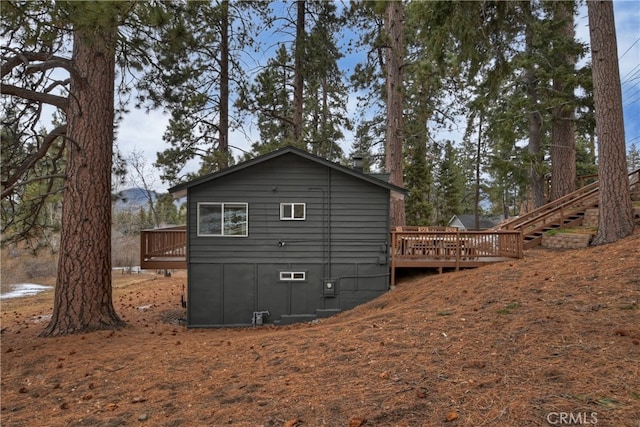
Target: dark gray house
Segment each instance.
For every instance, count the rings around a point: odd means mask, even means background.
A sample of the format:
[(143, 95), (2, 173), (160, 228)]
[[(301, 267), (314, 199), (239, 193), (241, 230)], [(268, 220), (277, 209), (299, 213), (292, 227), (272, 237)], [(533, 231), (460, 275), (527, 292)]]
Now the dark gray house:
[(169, 189), (177, 197), (187, 196), (188, 213), (187, 228), (187, 266), (188, 270), (187, 323), (191, 327), (236, 326), (267, 323), (284, 324), (326, 317), (370, 300), (389, 289), (389, 206), (390, 192), (405, 193), (403, 189), (357, 170), (341, 166), (292, 147), (288, 147)]

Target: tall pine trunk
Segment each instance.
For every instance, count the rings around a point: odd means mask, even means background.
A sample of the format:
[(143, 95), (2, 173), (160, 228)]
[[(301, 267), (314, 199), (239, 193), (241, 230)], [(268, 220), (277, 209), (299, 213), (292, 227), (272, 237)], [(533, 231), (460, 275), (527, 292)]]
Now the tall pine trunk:
[(303, 119), (304, 71), (305, 17), (305, 0), (297, 0), (296, 36), (294, 64), (294, 71), (293, 122), (293, 135), (296, 146), (301, 146), (302, 141)]
[[(527, 148), (529, 163), (529, 176), (532, 200), (534, 209), (546, 204), (546, 198), (544, 192), (544, 183), (543, 162), (544, 153), (542, 144), (543, 142), (543, 122), (538, 100), (539, 84), (540, 86), (539, 77), (534, 67), (530, 65), (525, 70), (524, 76), (526, 87), (529, 109), (528, 115), (529, 129), (529, 140)], [(525, 32), (525, 48), (529, 56), (533, 56), (535, 44), (534, 42), (535, 36), (534, 19), (530, 3), (522, 3), (523, 9), (527, 16), (527, 22)]]
[[(403, 51), (403, 6), (401, 1), (392, 1), (387, 4), (385, 25), (389, 44), (386, 57), (387, 120), (386, 139), (386, 168), (389, 175), (389, 182), (398, 186), (403, 186), (403, 94), (402, 63), (404, 58)], [(406, 220), (404, 198), (392, 191), (390, 203), (390, 225), (394, 227), (405, 225)]]
[(219, 121), (218, 166), (218, 170), (226, 169), (229, 165), (229, 0), (222, 0), (221, 7), (222, 12), (220, 26), (221, 31), (220, 54), (220, 108), (219, 113), (220, 117)]
[(589, 23), (596, 120), (596, 129), (598, 141), (599, 179), (599, 213), (598, 230), (592, 244), (596, 245), (614, 242), (631, 234), (634, 228), (630, 192), (627, 172), (626, 151), (621, 91), (613, 6), (611, 1), (591, 0), (587, 2)]
[[(572, 100), (574, 96), (574, 85), (570, 83), (571, 79), (564, 79), (563, 72), (573, 69), (575, 64), (575, 58), (573, 54), (568, 53), (561, 56), (560, 61), (557, 67), (560, 71), (553, 81), (553, 88), (559, 99), (565, 100), (553, 108), (552, 141), (550, 152), (552, 169), (551, 178), (551, 200), (555, 200), (574, 191), (576, 186), (576, 159), (575, 136), (575, 114)], [(554, 3), (554, 20), (561, 24), (561, 36), (567, 40), (573, 40), (575, 33), (573, 23), (573, 2), (562, 1)]]
[(102, 329), (117, 328), (125, 325), (116, 314), (112, 301), (111, 272), (111, 180), (114, 110), (115, 55), (116, 19), (97, 28), (83, 28), (74, 30), (73, 59), (78, 75), (71, 79), (66, 144), (68, 154), (65, 186), (63, 195), (62, 226), (54, 306), (51, 322), (42, 333), (46, 337)]
[(544, 194), (544, 175), (542, 172), (542, 166), (544, 154), (542, 148), (542, 117), (537, 108), (538, 95), (537, 84), (535, 73), (532, 69), (528, 69), (525, 74), (527, 83), (527, 90), (531, 111), (528, 112), (529, 130), (529, 141), (527, 147), (527, 151), (529, 155), (529, 174), (532, 200), (534, 209), (543, 206), (546, 202), (546, 198)]
[(478, 130), (478, 138), (476, 150), (475, 178), (474, 201), (474, 225), (476, 230), (480, 230), (480, 217), (481, 175), (482, 133), (483, 115), (480, 111)]

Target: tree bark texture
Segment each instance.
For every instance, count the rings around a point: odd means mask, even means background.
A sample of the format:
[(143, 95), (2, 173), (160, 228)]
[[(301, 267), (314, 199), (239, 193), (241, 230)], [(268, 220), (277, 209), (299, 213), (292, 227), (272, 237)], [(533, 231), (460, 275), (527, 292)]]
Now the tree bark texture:
[(536, 209), (548, 202), (544, 194), (544, 175), (542, 172), (542, 158), (544, 154), (542, 150), (542, 116), (537, 109), (538, 101), (538, 84), (534, 70), (529, 69), (525, 71), (525, 77), (527, 85), (527, 93), (531, 110), (528, 114), (529, 122), (529, 144), (527, 144), (527, 152), (529, 155), (529, 184), (531, 187), (531, 196), (533, 200), (533, 208)]
[(478, 137), (476, 154), (475, 177), (474, 202), (474, 225), (476, 230), (480, 230), (480, 200), (481, 172), (482, 134), (483, 115), (480, 111), (478, 130)]
[[(539, 110), (538, 94), (540, 85), (539, 78), (534, 67), (530, 65), (524, 70), (524, 77), (529, 108), (528, 116), (529, 130), (529, 140), (527, 149), (529, 164), (529, 178), (531, 191), (531, 195), (534, 209), (546, 204), (546, 198), (544, 192), (544, 173), (542, 169), (543, 159), (544, 154), (542, 148), (542, 129), (543, 123), (542, 116)], [(535, 45), (534, 41), (535, 37), (533, 23), (535, 19), (529, 2), (522, 2), (523, 9), (527, 16), (527, 23), (525, 31), (525, 48), (529, 56), (533, 56)]]
[[(387, 3), (385, 26), (389, 45), (386, 50), (386, 82), (387, 104), (386, 153), (386, 169), (390, 176), (389, 182), (402, 188), (403, 184), (403, 84), (402, 74), (403, 48), (403, 5), (401, 1), (392, 1)], [(405, 225), (406, 221), (404, 200), (403, 196), (392, 192), (390, 204), (390, 223), (392, 227)]]
[(52, 320), (43, 332), (43, 336), (54, 336), (86, 331), (121, 327), (124, 323), (118, 317), (112, 304), (111, 270), (111, 180), (114, 109), (115, 49), (116, 25), (114, 20), (112, 26), (74, 31), (73, 60), (80, 77), (71, 79), (66, 143), (68, 155), (65, 187), (63, 194), (62, 224), (59, 259)]
[[(575, 136), (575, 114), (572, 100), (575, 87), (560, 75), (553, 79), (553, 87), (558, 99), (564, 99), (563, 103), (554, 107), (552, 113), (553, 117), (552, 128), (552, 142), (550, 151), (552, 168), (551, 179), (551, 191), (550, 200), (556, 200), (576, 190), (576, 159)], [(573, 23), (573, 2), (564, 1), (555, 3), (554, 19), (562, 24), (562, 37), (573, 41), (575, 34)], [(575, 64), (575, 57), (571, 54), (563, 54), (558, 69), (573, 69)]]
[(538, 97), (534, 71), (528, 69), (527, 76), (529, 103), (532, 109), (528, 114), (529, 128), (529, 141), (527, 147), (527, 151), (529, 155), (529, 176), (534, 209), (540, 207), (546, 203), (546, 198), (544, 194), (544, 175), (541, 170), (543, 158), (542, 143), (542, 117), (539, 111), (535, 110)]
[(621, 91), (613, 6), (611, 1), (597, 1), (591, 0), (587, 2), (592, 58), (592, 67), (598, 148), (599, 172), (599, 217), (598, 230), (592, 244), (596, 245), (614, 242), (631, 234), (634, 228), (627, 167)]

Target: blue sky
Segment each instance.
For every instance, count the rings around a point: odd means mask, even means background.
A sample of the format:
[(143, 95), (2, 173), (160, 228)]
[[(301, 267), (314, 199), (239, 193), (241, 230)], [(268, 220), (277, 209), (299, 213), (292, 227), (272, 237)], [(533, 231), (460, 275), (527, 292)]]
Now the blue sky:
[[(625, 138), (628, 146), (634, 143), (640, 148), (640, 2), (636, 0), (619, 0), (614, 2), (614, 15), (616, 22), (616, 30), (621, 81), (622, 87), (622, 101), (624, 113), (625, 131)], [(588, 19), (586, 6), (581, 6), (576, 22), (576, 37), (588, 43), (589, 37)]]
[(640, 148), (640, 1), (624, 1), (614, 2), (616, 21), (616, 31), (618, 39), (618, 51), (621, 73), (623, 107), (625, 114), (625, 135), (628, 146), (633, 142)]
[[(625, 118), (625, 138), (628, 146), (634, 143), (640, 148), (640, 0), (616, 0), (614, 6), (622, 91), (622, 100)], [(167, 148), (161, 139), (167, 124), (167, 118), (160, 110), (147, 114), (139, 110), (132, 110), (124, 119), (119, 128), (117, 142), (119, 147), (125, 155), (134, 150), (141, 152), (145, 157), (150, 169), (156, 158), (156, 153)], [(230, 144), (248, 151), (257, 136), (257, 130), (250, 126), (247, 135), (237, 132), (230, 134)], [(575, 22), (577, 38), (588, 43), (589, 39), (587, 9), (584, 4), (580, 9)], [(151, 178), (152, 185), (157, 191), (166, 192), (168, 185), (160, 181), (156, 171)], [(348, 134), (343, 147), (346, 153), (350, 151), (351, 138)], [(350, 113), (355, 114), (355, 99), (350, 99)], [(235, 154), (239, 155), (240, 151), (235, 150)], [(198, 168), (194, 162), (193, 169)], [(270, 57), (268, 53), (263, 57)]]

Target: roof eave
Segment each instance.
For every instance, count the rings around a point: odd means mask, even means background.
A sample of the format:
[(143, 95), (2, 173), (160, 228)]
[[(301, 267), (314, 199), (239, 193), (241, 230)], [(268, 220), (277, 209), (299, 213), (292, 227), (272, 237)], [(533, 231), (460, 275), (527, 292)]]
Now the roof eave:
[(219, 171), (200, 177), (188, 182), (182, 183), (168, 189), (168, 191), (174, 195), (174, 199), (186, 196), (188, 188), (216, 179), (223, 176), (249, 167), (288, 153), (292, 153), (299, 156), (342, 172), (355, 177), (404, 195), (409, 192), (403, 188), (358, 171), (332, 162), (291, 146), (288, 146), (272, 152), (246, 161), (223, 170)]

